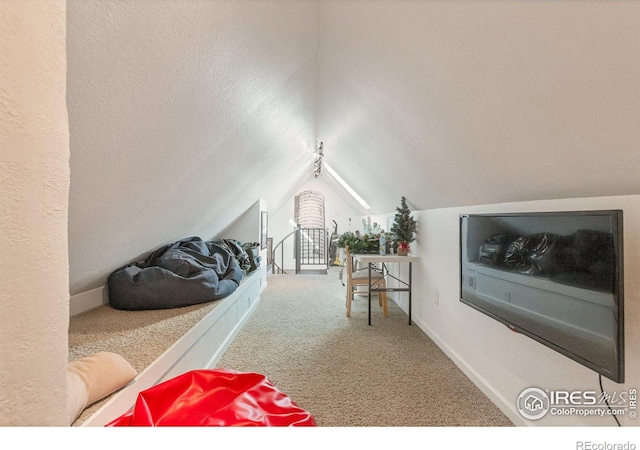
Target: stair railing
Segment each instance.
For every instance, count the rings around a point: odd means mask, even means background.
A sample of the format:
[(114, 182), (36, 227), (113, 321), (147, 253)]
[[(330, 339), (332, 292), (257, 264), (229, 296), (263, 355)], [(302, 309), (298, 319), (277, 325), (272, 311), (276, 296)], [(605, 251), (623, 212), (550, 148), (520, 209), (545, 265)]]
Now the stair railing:
[[(286, 235), (272, 250), (271, 261), (271, 274), (288, 274), (284, 269), (284, 242), (292, 236), (294, 236), (295, 274), (301, 273), (303, 265), (324, 265), (327, 271), (330, 264), (328, 250), (330, 245), (329, 238), (329, 232), (325, 229), (304, 229), (298, 224), (295, 230)], [(278, 247), (280, 255), (280, 265), (277, 262)]]
[[(297, 247), (297, 242), (299, 238), (299, 234), (301, 229), (299, 224), (296, 229), (287, 235), (273, 248), (271, 262), (272, 260), (272, 274), (288, 274), (284, 269), (284, 248), (283, 243), (290, 237), (296, 233), (296, 249)], [(276, 259), (277, 249), (280, 248), (280, 265), (277, 264)], [(297, 251), (294, 253), (297, 254)]]

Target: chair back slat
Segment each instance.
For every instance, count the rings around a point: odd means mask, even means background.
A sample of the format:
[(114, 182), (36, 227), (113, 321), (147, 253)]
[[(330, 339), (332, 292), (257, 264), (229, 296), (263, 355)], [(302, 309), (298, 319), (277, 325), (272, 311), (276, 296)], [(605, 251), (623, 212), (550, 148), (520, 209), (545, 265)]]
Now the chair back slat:
[(352, 264), (353, 265), (351, 256), (348, 245), (346, 245), (345, 248), (346, 257), (346, 261), (347, 277), (351, 277), (353, 270)]

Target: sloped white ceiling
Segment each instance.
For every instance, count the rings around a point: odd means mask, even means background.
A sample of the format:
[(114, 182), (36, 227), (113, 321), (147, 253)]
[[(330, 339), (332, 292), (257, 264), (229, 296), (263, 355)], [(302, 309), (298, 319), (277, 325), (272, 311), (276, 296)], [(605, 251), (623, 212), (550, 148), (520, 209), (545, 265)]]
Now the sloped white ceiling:
[(381, 1), (322, 1), (318, 129), (331, 164), (347, 173), (355, 189), (371, 204), (373, 213), (392, 212), (404, 194), (413, 210), (526, 200), (640, 193), (640, 2), (600, 1)]
[(97, 1), (67, 0), (68, 102), (70, 120), (71, 180), (69, 223), (70, 286), (72, 295), (101, 285), (110, 271), (157, 246), (191, 234), (211, 238), (262, 197), (273, 212), (311, 177), (311, 153), (316, 139), (323, 140), (327, 161), (373, 208), (361, 214), (392, 213), (404, 194), (413, 210), (525, 200), (639, 193), (640, 170), (640, 2), (612, 1), (531, 1), (307, 0)]
[(70, 120), (71, 176), (69, 227), (70, 287), (71, 295), (103, 285), (109, 272), (164, 244), (193, 234), (209, 240), (275, 187), (274, 192), (293, 190), (311, 171), (311, 154), (315, 141), (316, 90), (319, 22), (319, 3), (290, 1), (162, 1), (122, 0), (104, 1), (68, 0), (68, 104)]

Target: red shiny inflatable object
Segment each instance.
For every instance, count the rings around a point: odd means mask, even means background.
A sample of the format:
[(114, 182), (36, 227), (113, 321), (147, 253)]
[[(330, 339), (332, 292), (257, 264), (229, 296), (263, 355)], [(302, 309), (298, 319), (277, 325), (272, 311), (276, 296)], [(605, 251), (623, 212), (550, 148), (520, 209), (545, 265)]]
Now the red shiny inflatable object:
[(316, 426), (315, 420), (311, 414), (297, 406), (290, 398), (275, 387), (264, 375), (249, 372), (245, 373), (224, 369), (214, 370), (192, 370), (139, 393), (138, 397), (133, 409), (106, 425), (107, 427), (134, 426)]

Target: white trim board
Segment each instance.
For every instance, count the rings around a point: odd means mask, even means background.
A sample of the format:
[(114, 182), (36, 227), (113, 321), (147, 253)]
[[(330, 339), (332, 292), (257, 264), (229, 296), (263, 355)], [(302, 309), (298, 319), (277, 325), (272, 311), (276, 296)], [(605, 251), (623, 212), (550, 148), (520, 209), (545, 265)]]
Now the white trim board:
[(267, 286), (262, 281), (261, 271), (266, 269), (262, 267), (245, 279), (237, 289), (210, 312), (127, 385), (110, 399), (90, 417), (81, 424), (82, 427), (95, 426), (101, 427), (106, 425), (128, 411), (135, 403), (140, 392), (183, 373), (197, 369), (206, 369), (214, 367), (253, 312), (259, 303), (261, 293)]
[(462, 371), (516, 426), (531, 426), (530, 422), (525, 421), (523, 417), (515, 410), (515, 405), (508, 401), (483, 377), (472, 368), (462, 357), (452, 350), (424, 323), (412, 317), (412, 322), (417, 325), (429, 338), (433, 340), (436, 344)]
[(100, 306), (108, 304), (108, 296), (106, 286), (102, 286), (70, 297), (69, 304), (69, 317), (74, 316), (85, 312)]
[[(455, 364), (503, 413), (510, 420), (517, 426), (533, 426), (530, 422), (525, 420), (519, 413), (513, 403), (508, 401), (495, 388), (458, 354), (452, 350), (442, 341), (438, 335), (434, 332), (424, 323), (412, 315), (412, 323), (418, 326)], [(388, 300), (392, 300), (407, 314), (406, 305), (401, 304), (392, 296), (388, 296)]]

